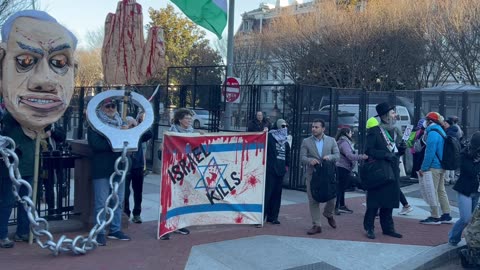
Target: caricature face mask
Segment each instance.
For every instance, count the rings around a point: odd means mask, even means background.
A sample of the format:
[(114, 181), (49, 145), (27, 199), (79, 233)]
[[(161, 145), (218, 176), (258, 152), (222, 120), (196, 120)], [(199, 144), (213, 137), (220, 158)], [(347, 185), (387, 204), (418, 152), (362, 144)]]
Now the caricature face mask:
[(2, 65), (1, 90), (7, 110), (20, 124), (24, 128), (36, 131), (40, 131), (48, 125), (55, 122), (61, 117), (68, 106), (74, 90), (74, 69), (73, 64), (74, 42), (72, 38), (62, 26), (56, 23), (44, 21), (26, 17), (18, 17), (13, 24), (7, 42), (1, 44), (0, 57), (3, 58)]

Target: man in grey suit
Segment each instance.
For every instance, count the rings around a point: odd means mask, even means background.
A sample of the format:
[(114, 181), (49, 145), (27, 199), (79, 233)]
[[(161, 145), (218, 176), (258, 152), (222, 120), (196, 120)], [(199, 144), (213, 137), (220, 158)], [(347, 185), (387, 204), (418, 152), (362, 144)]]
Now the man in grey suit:
[[(310, 187), (314, 166), (325, 160), (336, 162), (340, 157), (339, 150), (335, 139), (324, 134), (325, 128), (325, 122), (321, 119), (317, 119), (313, 121), (311, 129), (313, 135), (303, 140), (300, 153), (301, 162), (306, 166), (306, 178), (307, 192), (309, 203), (309, 208), (313, 223), (313, 227), (307, 231), (307, 234), (311, 235), (323, 232), (322, 231), (321, 226), (320, 203), (314, 200), (312, 196)], [(329, 224), (332, 228), (336, 228), (336, 223), (333, 217), (334, 213), (335, 201), (336, 197), (325, 203), (323, 214), (327, 219)]]

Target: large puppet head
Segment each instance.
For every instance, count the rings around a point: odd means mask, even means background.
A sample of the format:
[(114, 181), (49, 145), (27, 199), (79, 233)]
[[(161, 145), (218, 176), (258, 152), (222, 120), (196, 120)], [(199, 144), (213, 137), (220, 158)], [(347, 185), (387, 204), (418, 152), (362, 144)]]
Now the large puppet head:
[(0, 58), (2, 65), (0, 83), (1, 83), (0, 92), (2, 93), (7, 110), (20, 124), (24, 130), (41, 131), (48, 125), (58, 120), (67, 108), (71, 99), (74, 88), (74, 53), (77, 43), (76, 37), (68, 30), (57, 22), (53, 17), (42, 11), (27, 10), (18, 12), (9, 17), (2, 28), (2, 42), (0, 46)]

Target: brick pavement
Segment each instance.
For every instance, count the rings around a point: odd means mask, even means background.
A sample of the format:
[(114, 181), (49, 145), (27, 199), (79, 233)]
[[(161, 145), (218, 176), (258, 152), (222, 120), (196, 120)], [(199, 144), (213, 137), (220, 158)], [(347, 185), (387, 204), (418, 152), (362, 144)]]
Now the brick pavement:
[(155, 240), (157, 223), (152, 221), (141, 224), (131, 224), (126, 232), (131, 235), (133, 240), (128, 242), (109, 240), (106, 247), (100, 247), (84, 256), (76, 256), (63, 254), (55, 258), (49, 251), (41, 249), (37, 244), (31, 246), (19, 242), (14, 249), (0, 249), (0, 261), (3, 269), (31, 269), (34, 264), (34, 269), (113, 269), (117, 270), (126, 269), (184, 269), (192, 247), (197, 245), (260, 235), (270, 235), (300, 237), (315, 239), (325, 239), (346, 240), (364, 242), (426, 246), (436, 246), (446, 243), (448, 231), (452, 225), (421, 225), (416, 218), (394, 217), (396, 229), (405, 236), (401, 239), (392, 238), (382, 235), (378, 221), (376, 225), (377, 240), (370, 240), (365, 237), (362, 225), (365, 199), (364, 196), (347, 199), (347, 203), (354, 213), (336, 216), (338, 229), (331, 229), (324, 218), (323, 233), (312, 236), (307, 236), (306, 231), (311, 225), (307, 203), (301, 203), (282, 206), (280, 217), (281, 225), (266, 224), (264, 228), (256, 228), (252, 226), (239, 225), (222, 225), (195, 227), (191, 228), (191, 234), (187, 236), (175, 234), (167, 241)]

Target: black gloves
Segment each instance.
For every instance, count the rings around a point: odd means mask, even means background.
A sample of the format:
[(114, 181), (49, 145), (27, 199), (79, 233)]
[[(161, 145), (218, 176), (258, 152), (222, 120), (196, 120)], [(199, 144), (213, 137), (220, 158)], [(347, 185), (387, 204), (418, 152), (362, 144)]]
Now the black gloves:
[(385, 160), (392, 162), (396, 160), (396, 158), (397, 158), (395, 153), (387, 152), (384, 157)]
[(397, 148), (399, 152), (403, 154), (406, 151), (407, 147), (406, 142), (402, 140), (401, 142), (397, 144)]

